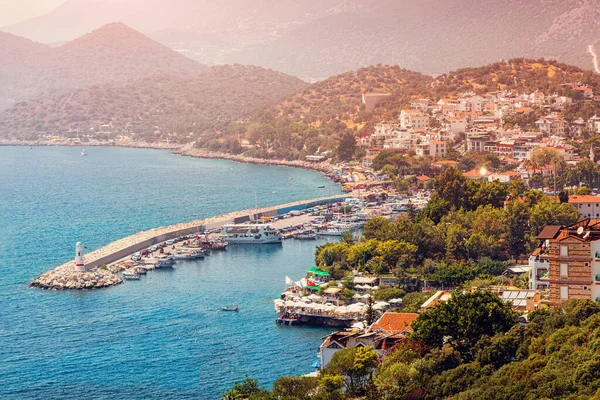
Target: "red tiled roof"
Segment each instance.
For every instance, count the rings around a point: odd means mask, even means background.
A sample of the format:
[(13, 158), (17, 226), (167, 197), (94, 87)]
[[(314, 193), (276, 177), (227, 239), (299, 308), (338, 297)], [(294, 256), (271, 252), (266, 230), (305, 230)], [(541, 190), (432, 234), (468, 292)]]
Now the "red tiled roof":
[(477, 169), (475, 169), (462, 174), (466, 177), (469, 178), (482, 178), (491, 175), (491, 172), (487, 171), (486, 171), (482, 175), (481, 170)]
[(581, 195), (577, 196), (569, 196), (569, 203), (600, 203), (600, 196), (586, 195)]
[(392, 334), (398, 333), (407, 330), (412, 332), (411, 324), (415, 321), (419, 314), (415, 313), (403, 313), (385, 312), (375, 323), (371, 325), (370, 330), (373, 331), (377, 329), (380, 329), (389, 333)]

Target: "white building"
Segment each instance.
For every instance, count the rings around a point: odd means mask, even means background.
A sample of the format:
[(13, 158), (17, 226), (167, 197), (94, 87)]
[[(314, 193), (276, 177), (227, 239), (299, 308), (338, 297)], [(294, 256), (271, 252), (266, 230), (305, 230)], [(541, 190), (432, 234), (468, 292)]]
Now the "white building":
[(413, 109), (409, 109), (405, 110), (402, 110), (400, 114), (400, 124), (401, 128), (410, 129), (427, 129), (429, 126), (429, 122), (430, 118), (428, 114), (426, 114), (419, 110)]

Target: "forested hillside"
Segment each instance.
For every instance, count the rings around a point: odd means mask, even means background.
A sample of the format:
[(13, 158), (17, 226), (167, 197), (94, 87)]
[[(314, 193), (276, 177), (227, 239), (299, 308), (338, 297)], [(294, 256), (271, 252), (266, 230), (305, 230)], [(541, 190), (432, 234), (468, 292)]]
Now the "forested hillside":
[(191, 76), (180, 77), (163, 74), (135, 80), (123, 85), (95, 86), (70, 92), (56, 97), (45, 97), (22, 102), (0, 115), (0, 133), (10, 137), (34, 140), (42, 134), (61, 133), (74, 138), (89, 134), (100, 140), (112, 139), (119, 135), (126, 135), (149, 141), (157, 139), (184, 142), (205, 134), (214, 136), (217, 130), (238, 119), (244, 118), (307, 85), (299, 79), (266, 69), (238, 65), (209, 68)]

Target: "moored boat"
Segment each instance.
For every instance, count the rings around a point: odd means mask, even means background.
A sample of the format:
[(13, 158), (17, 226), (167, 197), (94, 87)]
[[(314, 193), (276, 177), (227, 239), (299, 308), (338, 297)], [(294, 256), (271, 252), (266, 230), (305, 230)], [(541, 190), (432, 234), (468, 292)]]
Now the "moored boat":
[(222, 306), (222, 310), (225, 311), (238, 311), (238, 304), (233, 304), (235, 305), (227, 306)]
[(255, 224), (249, 223), (247, 224), (238, 224), (224, 225), (223, 229), (225, 241), (230, 244), (281, 244), (283, 239), (282, 235), (278, 230), (274, 229), (268, 224)]
[(127, 270), (123, 272), (123, 279), (128, 280), (138, 280), (140, 279), (140, 275), (130, 270)]
[(302, 232), (295, 235), (295, 238), (299, 240), (316, 240), (317, 236), (314, 232)]

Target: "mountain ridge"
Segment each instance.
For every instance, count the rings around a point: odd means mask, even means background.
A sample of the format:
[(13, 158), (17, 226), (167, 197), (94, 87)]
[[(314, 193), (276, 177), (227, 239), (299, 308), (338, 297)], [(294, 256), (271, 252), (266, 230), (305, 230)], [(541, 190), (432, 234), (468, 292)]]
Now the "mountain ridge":
[(134, 30), (121, 23), (112, 23), (103, 26), (79, 38), (58, 47), (51, 47), (6, 33), (0, 32), (0, 60), (3, 66), (0, 70), (0, 108), (8, 106), (14, 102), (53, 92), (116, 82), (124, 82), (132, 78), (148, 76), (162, 72), (178, 75), (190, 74), (202, 70), (203, 66)]

